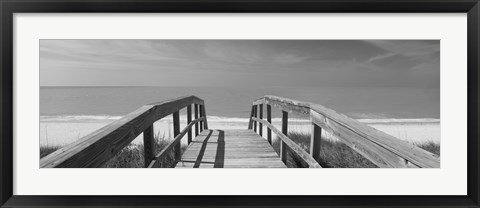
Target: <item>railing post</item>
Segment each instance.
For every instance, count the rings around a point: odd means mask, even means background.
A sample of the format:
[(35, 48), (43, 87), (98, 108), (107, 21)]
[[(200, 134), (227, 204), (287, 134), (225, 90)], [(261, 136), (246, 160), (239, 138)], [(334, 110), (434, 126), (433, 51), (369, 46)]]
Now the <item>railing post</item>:
[(322, 130), (319, 126), (312, 122), (312, 128), (310, 146), (310, 154), (318, 163), (320, 160), (320, 154), (321, 134)]
[[(194, 104), (194, 118), (197, 119), (199, 118), (198, 109), (198, 104)], [(198, 136), (199, 134), (199, 128), (198, 121), (195, 125), (195, 136)]]
[[(282, 133), (287, 136), (288, 136), (288, 112), (284, 111), (282, 111)], [(287, 145), (282, 141), (281, 140), (280, 151), (280, 157), (283, 163), (284, 162), (286, 165), (287, 157)]]
[[(266, 106), (267, 106), (267, 120), (271, 125), (271, 107), (268, 103)], [(272, 143), (271, 138), (272, 134), (271, 133), (271, 129), (267, 127), (267, 140), (271, 145)]]
[[(177, 111), (173, 113), (173, 127), (174, 137), (175, 137), (180, 134), (180, 122), (179, 111)], [(177, 161), (181, 159), (181, 142), (177, 142), (179, 143), (175, 145), (175, 160)]]
[(254, 116), (254, 105), (252, 105), (251, 110), (251, 112), (249, 120), (248, 129), (252, 129), (253, 121), (252, 117)]
[[(263, 119), (263, 104), (259, 104), (259, 119)], [(261, 123), (259, 123), (259, 135), (262, 136), (263, 136), (263, 124)]]
[[(202, 113), (203, 109), (203, 105), (199, 105), (199, 117), (203, 117), (203, 111)], [(200, 128), (199, 126), (200, 130), (200, 134), (203, 130), (203, 121), (198, 122), (200, 123)]]
[[(189, 125), (192, 120), (192, 112), (191, 105), (188, 105), (187, 108), (187, 125)], [(191, 127), (188, 131), (187, 136), (188, 134), (188, 144), (190, 144), (192, 140), (192, 132)]]
[(155, 146), (154, 131), (153, 124), (147, 128), (143, 133), (144, 151), (144, 167), (148, 167), (150, 163), (155, 157)]
[(205, 105), (202, 105), (202, 115), (204, 118), (204, 124), (203, 122), (204, 126), (204, 129), (208, 129), (207, 115), (206, 114)]
[[(255, 105), (254, 108), (254, 117), (257, 118), (257, 105)], [(257, 121), (252, 122), (254, 123), (254, 131), (257, 132)]]

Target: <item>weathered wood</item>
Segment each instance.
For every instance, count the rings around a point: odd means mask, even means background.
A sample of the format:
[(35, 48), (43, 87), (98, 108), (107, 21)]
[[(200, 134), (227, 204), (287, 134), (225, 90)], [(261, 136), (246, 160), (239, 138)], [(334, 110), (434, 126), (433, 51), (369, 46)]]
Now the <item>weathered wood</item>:
[[(271, 120), (271, 105), (267, 104), (267, 122), (272, 123)], [(272, 144), (272, 136), (271, 129), (269, 128), (267, 128), (267, 142), (268, 140), (269, 144)]]
[(310, 111), (309, 110), (310, 103), (306, 102), (299, 101), (280, 97), (269, 95), (264, 96), (264, 97), (253, 102), (253, 105), (257, 105), (262, 103), (264, 104), (268, 104), (274, 106), (274, 107), (290, 113), (294, 113), (298, 115), (304, 116), (308, 116)]
[[(191, 105), (190, 105), (188, 106), (187, 107), (187, 125), (191, 122), (192, 118), (192, 112)], [(187, 143), (190, 144), (192, 140), (192, 131), (193, 130), (189, 129), (187, 135)]]
[(251, 111), (249, 119), (248, 129), (252, 129), (253, 122), (252, 118), (254, 115), (254, 106), (252, 106), (251, 109)]
[[(173, 113), (173, 129), (174, 137), (177, 137), (180, 133), (180, 122), (179, 111)], [(178, 160), (180, 159), (181, 155), (181, 142), (179, 142), (175, 147), (175, 159)]]
[(168, 154), (168, 153), (178, 145), (183, 137), (188, 131), (190, 129), (196, 124), (198, 124), (204, 118), (198, 118), (194, 120), (189, 124), (181, 131), (179, 135), (178, 135), (172, 140), (170, 144), (169, 144), (163, 149), (155, 156), (155, 160), (152, 161), (148, 167), (149, 168), (156, 168), (160, 167), (161, 163), (161, 162)]
[(148, 167), (148, 166), (150, 163), (155, 157), (155, 145), (154, 130), (153, 125), (150, 125), (143, 133), (144, 153), (144, 167)]
[[(284, 111), (282, 111), (282, 132), (284, 135), (288, 135), (288, 112)], [(288, 150), (286, 145), (283, 139), (280, 145), (280, 154), (281, 160), (285, 163), (286, 163), (287, 157), (287, 152)]]
[(310, 155), (318, 162), (320, 162), (320, 157), (321, 139), (321, 133), (322, 129), (317, 125), (314, 123), (312, 123), (311, 139), (310, 144)]
[[(257, 118), (257, 107), (255, 104), (254, 109), (254, 118)], [(257, 123), (254, 119), (254, 132), (257, 132)]]
[(205, 108), (205, 105), (200, 106), (202, 107), (202, 117), (204, 117), (204, 129), (208, 129), (208, 121)]
[(271, 145), (270, 145), (256, 133), (251, 130), (205, 130), (197, 137), (193, 141), (187, 148), (183, 155), (181, 160), (177, 163), (176, 168), (286, 168), (285, 164), (282, 163)]
[(301, 147), (289, 138), (284, 133), (279, 130), (274, 126), (266, 121), (258, 119), (259, 118), (253, 118), (259, 122), (262, 122), (266, 127), (271, 129), (282, 141), (283, 144), (284, 142), (284, 147), (289, 147), (289, 151), (293, 152), (301, 158), (308, 164), (310, 168), (321, 168), (321, 167), (315, 159), (307, 152)]
[(440, 162), (438, 156), (419, 148), (413, 144), (410, 144), (359, 122), (328, 109), (317, 106), (313, 106), (311, 113), (312, 121), (327, 131), (335, 135), (343, 142), (378, 166), (381, 167), (414, 167), (411, 165), (406, 165), (404, 161), (405, 159), (414, 165), (419, 167), (430, 168), (436, 168), (440, 167)]
[[(198, 105), (199, 104), (194, 104), (194, 118), (197, 119), (199, 118)], [(198, 124), (199, 123), (195, 124), (195, 137), (198, 136), (199, 132), (199, 126)]]
[[(262, 119), (263, 119), (263, 104), (259, 104), (259, 118)], [(259, 135), (262, 136), (263, 136), (263, 124), (261, 123), (259, 123)]]
[(254, 106), (260, 104), (264, 104), (265, 102), (265, 97), (268, 95), (264, 96), (261, 98), (254, 100), (252, 105)]
[(194, 96), (188, 96), (143, 106), (131, 113), (76, 141), (48, 155), (40, 160), (40, 167), (44, 168), (67, 167), (73, 167), (77, 168), (86, 167), (99, 167), (115, 155), (115, 154), (126, 146), (156, 121), (193, 103), (204, 104), (204, 101)]
[[(203, 117), (203, 106), (201, 105), (199, 105), (199, 113), (200, 117)], [(201, 120), (203, 121), (200, 121), (199, 125), (201, 126), (199, 128), (201, 133), (203, 130), (204, 125), (203, 122), (205, 121)]]

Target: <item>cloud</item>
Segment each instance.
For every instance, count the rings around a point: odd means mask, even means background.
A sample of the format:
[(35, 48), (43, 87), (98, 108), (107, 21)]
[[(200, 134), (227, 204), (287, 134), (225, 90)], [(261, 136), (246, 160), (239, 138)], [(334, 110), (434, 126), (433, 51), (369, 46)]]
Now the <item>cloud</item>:
[(395, 53), (388, 53), (380, 55), (379, 55), (372, 57), (365, 62), (370, 63), (374, 61), (385, 59), (396, 55)]
[(373, 56), (364, 63), (376, 66), (394, 69), (398, 71), (430, 71), (439, 74), (439, 67), (433, 67), (439, 65), (440, 51), (440, 41), (436, 40), (366, 40), (365, 42), (382, 49), (386, 51), (385, 53)]
[[(177, 78), (182, 76), (181, 80), (205, 80), (199, 84), (220, 85), (260, 85), (250, 80), (262, 80), (261, 85), (281, 85), (336, 86), (421, 86), (422, 79), (431, 80), (428, 76), (439, 74), (438, 64), (439, 46), (438, 41), (415, 41), (381, 40), (377, 41), (341, 40), (40, 40), (40, 70), (43, 74), (41, 80), (44, 86), (61, 79), (73, 85), (104, 85), (124, 83), (128, 85), (144, 85), (147, 81), (129, 79), (135, 77), (141, 77), (150, 80), (149, 85), (166, 85), (181, 84)], [(419, 74), (415, 79), (407, 78), (413, 73)], [(87, 78), (96, 75), (95, 80)], [(394, 81), (400, 77), (402, 82)], [(67, 72), (76, 76), (67, 76)], [(55, 76), (61, 74), (65, 76)]]
[(407, 56), (413, 58), (428, 58), (435, 55), (440, 51), (440, 46), (438, 40), (365, 40), (365, 42), (369, 43), (375, 46), (383, 49), (391, 53), (399, 55)]
[(301, 56), (293, 54), (279, 54), (277, 55), (272, 57), (272, 63), (277, 64), (284, 65), (302, 63), (304, 60), (305, 62), (306, 57)]

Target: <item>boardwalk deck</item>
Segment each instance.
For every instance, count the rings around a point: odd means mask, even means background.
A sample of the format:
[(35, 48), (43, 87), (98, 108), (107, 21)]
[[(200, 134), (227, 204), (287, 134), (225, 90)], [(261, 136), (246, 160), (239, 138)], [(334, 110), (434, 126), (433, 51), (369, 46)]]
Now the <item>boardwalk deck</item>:
[(240, 129), (238, 130), (210, 130), (203, 130), (190, 144), (182, 155), (181, 160), (177, 163), (176, 168), (287, 168), (272, 147), (266, 140), (251, 130)]

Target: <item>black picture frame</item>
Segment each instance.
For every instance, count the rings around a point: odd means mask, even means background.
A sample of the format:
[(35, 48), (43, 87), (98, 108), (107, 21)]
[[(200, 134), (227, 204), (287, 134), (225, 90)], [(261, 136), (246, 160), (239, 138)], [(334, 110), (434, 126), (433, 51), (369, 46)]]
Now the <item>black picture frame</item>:
[[(478, 123), (479, 113), (478, 109), (479, 79), (479, 20), (480, 6), (478, 0), (411, 0), (407, 1), (393, 0), (281, 0), (230, 0), (226, 1), (216, 0), (92, 0), (85, 1), (28, 0), (0, 0), (1, 18), (1, 51), (0, 60), (2, 68), (0, 75), (1, 80), (0, 91), (1, 102), (0, 157), (0, 207), (51, 207), (55, 206), (66, 207), (70, 206), (93, 207), (119, 206), (124, 207), (168, 207), (172, 206), (185, 207), (223, 207), (227, 206), (244, 207), (367, 207), (375, 206), (421, 207), (479, 207), (479, 132)], [(468, 162), (468, 194), (464, 196), (352, 196), (195, 196), (37, 196), (13, 195), (13, 117), (13, 42), (13, 13), (115, 13), (113, 12), (140, 13), (164, 12), (169, 13), (203, 12), (224, 13), (255, 13), (259, 12), (274, 13), (314, 13), (318, 12), (341, 13), (416, 13), (420, 12), (429, 13), (467, 13), (468, 23)]]

